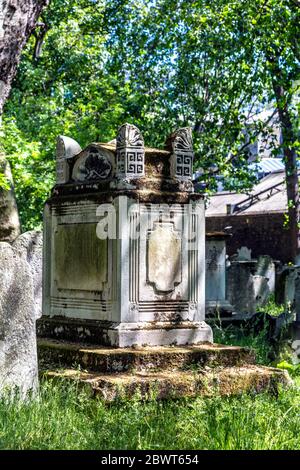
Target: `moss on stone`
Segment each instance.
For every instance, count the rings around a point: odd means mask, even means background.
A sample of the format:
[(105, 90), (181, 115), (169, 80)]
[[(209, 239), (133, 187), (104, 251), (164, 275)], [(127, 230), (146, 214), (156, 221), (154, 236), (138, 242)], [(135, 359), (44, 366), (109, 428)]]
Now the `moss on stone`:
[(89, 386), (91, 392), (108, 402), (139, 397), (144, 400), (155, 396), (158, 399), (164, 399), (201, 396), (208, 397), (216, 395), (225, 396), (238, 395), (244, 393), (259, 393), (265, 391), (277, 394), (279, 386), (291, 386), (291, 381), (286, 371), (278, 370), (271, 368), (251, 365), (242, 367), (224, 367), (206, 371), (202, 370), (197, 372), (168, 371), (151, 373), (121, 374), (109, 374), (101, 375), (94, 373), (77, 371), (66, 369), (62, 371), (53, 371), (46, 374), (48, 378), (59, 378), (76, 380), (84, 386)]
[(81, 367), (100, 372), (114, 372), (156, 370), (192, 370), (201, 368), (205, 366), (213, 367), (224, 366), (234, 366), (246, 364), (253, 364), (255, 361), (255, 353), (247, 348), (243, 348), (219, 345), (203, 344), (195, 346), (177, 347), (163, 347), (127, 348), (123, 349), (119, 348), (97, 348), (80, 344), (69, 343), (52, 340), (39, 340), (39, 355), (41, 366), (43, 362), (57, 364), (64, 364), (68, 366), (78, 363)]

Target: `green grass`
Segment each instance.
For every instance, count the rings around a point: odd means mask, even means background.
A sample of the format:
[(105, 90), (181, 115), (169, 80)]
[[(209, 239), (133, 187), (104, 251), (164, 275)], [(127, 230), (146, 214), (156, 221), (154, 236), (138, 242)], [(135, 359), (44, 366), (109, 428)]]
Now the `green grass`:
[(241, 325), (239, 327), (231, 325), (225, 328), (221, 328), (217, 325), (214, 325), (213, 329), (214, 337), (214, 342), (220, 344), (247, 347), (254, 349), (256, 353), (256, 361), (258, 364), (271, 365), (275, 353), (272, 346), (271, 346), (267, 336), (267, 332), (266, 328), (261, 329), (259, 333), (252, 331), (245, 331)]
[(287, 391), (282, 390), (277, 398), (266, 394), (253, 396), (245, 395), (233, 398), (198, 399), (163, 402), (154, 401), (143, 403), (137, 400), (108, 406), (99, 400), (91, 399), (87, 393), (66, 382), (42, 382), (38, 397), (28, 402), (0, 400), (0, 449), (148, 449), (199, 449), (300, 449), (300, 389), (294, 388)]
[[(257, 395), (245, 395), (227, 398), (222, 397), (190, 399), (160, 402), (154, 400), (144, 403), (137, 400), (114, 404), (109, 406), (99, 400), (91, 398), (87, 393), (66, 381), (42, 382), (38, 396), (26, 402), (16, 399), (12, 401), (0, 399), (0, 449), (85, 449), (108, 450), (116, 449), (191, 450), (214, 449), (212, 450), (300, 449), (300, 370), (286, 361), (285, 366), (295, 377), (295, 387), (287, 390), (282, 389), (277, 397), (264, 393)], [(273, 351), (268, 340), (267, 328), (262, 327), (258, 334), (253, 331), (245, 331), (241, 328), (228, 327), (222, 330), (216, 325), (214, 329), (214, 342), (252, 347), (256, 351), (258, 363), (270, 364)]]
[(213, 329), (214, 331), (214, 341), (219, 344), (232, 345), (244, 347), (248, 347), (254, 350), (256, 355), (256, 363), (258, 364), (276, 367), (287, 370), (292, 378), (300, 378), (300, 365), (297, 360), (295, 364), (295, 357), (292, 356), (291, 348), (288, 341), (280, 341), (271, 345), (268, 336), (267, 330), (264, 328), (258, 333), (251, 331), (244, 332), (242, 327), (236, 327), (231, 325), (224, 329), (220, 329), (216, 324)]

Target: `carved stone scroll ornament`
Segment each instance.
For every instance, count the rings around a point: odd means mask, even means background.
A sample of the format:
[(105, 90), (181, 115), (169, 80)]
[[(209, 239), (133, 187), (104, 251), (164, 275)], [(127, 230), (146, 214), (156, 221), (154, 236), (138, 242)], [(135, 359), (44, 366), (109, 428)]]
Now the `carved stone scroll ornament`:
[(119, 178), (139, 178), (144, 176), (144, 162), (145, 156), (144, 141), (140, 131), (136, 126), (126, 123), (119, 128), (117, 139), (117, 173)]
[(176, 179), (185, 181), (186, 180), (192, 180), (193, 163), (194, 155), (193, 146), (192, 133), (190, 128), (181, 128), (174, 132), (167, 140), (167, 148), (172, 152), (171, 159), (171, 176)]

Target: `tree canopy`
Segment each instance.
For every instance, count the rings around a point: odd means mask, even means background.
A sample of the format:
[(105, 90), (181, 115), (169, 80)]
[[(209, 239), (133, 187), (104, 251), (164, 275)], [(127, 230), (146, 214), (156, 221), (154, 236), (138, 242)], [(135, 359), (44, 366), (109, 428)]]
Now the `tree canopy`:
[[(12, 164), (21, 216), (24, 228), (32, 228), (40, 223), (43, 203), (54, 180), (54, 152), (56, 135), (63, 134), (71, 136), (83, 145), (93, 141), (106, 141), (115, 137), (117, 127), (126, 121), (136, 124), (144, 134), (147, 145), (163, 146), (166, 136), (177, 127), (192, 126), (196, 153), (195, 169), (202, 167), (205, 173), (204, 178), (213, 190), (215, 181), (212, 177), (217, 169), (223, 174), (228, 188), (249, 188), (255, 179), (247, 164), (247, 145), (255, 140), (258, 133), (271, 131), (269, 120), (254, 119), (263, 109), (270, 108), (287, 114), (291, 125), (286, 127), (284, 145), (296, 155), (298, 151), (299, 103), (296, 98), (299, 88), (299, 40), (300, 8), (297, 0), (115, 0), (52, 0), (42, 17), (23, 55), (11, 96), (6, 105), (3, 130), (0, 140)], [(274, 147), (274, 154), (281, 149)]]

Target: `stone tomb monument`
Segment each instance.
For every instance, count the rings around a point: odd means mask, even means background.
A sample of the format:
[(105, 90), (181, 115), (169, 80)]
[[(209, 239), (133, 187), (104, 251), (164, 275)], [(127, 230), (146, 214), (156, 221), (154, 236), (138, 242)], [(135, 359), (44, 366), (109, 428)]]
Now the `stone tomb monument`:
[[(119, 129), (116, 141), (105, 144), (92, 144), (83, 150), (71, 138), (59, 137), (57, 148), (57, 183), (45, 208), (43, 314), (38, 323), (40, 369), (47, 368), (46, 376), (79, 380), (108, 402), (118, 398), (129, 398), (137, 392), (144, 398), (155, 395), (159, 398), (220, 394), (227, 395), (252, 390), (258, 391), (276, 388), (278, 383), (289, 383), (285, 372), (255, 365), (253, 352), (242, 348), (212, 344), (212, 330), (205, 322), (205, 227), (203, 194), (194, 194), (192, 180), (193, 149), (190, 129), (180, 129), (169, 137), (165, 150), (145, 148), (141, 134), (135, 126), (126, 124)], [(55, 368), (49, 371), (49, 363)]]
[(203, 195), (194, 193), (192, 181), (193, 149), (191, 131), (186, 128), (180, 129), (170, 136), (165, 150), (146, 148), (140, 131), (134, 125), (126, 124), (119, 129), (116, 141), (106, 144), (92, 144), (83, 150), (71, 138), (59, 137), (57, 145), (57, 182), (45, 207), (44, 260), (44, 290), (43, 317), (39, 324), (39, 335), (60, 339), (78, 340), (113, 346), (191, 344), (212, 340), (212, 330), (205, 322), (205, 220)]

